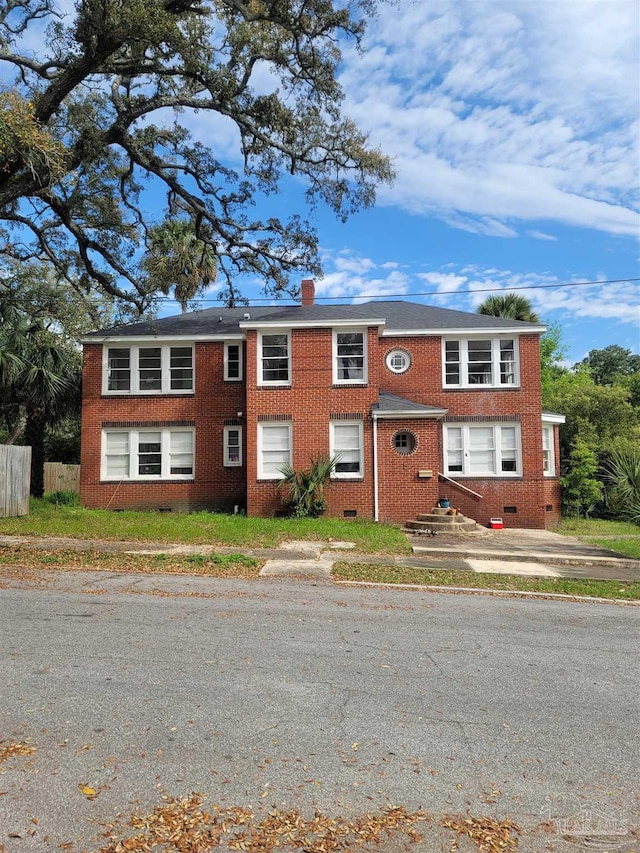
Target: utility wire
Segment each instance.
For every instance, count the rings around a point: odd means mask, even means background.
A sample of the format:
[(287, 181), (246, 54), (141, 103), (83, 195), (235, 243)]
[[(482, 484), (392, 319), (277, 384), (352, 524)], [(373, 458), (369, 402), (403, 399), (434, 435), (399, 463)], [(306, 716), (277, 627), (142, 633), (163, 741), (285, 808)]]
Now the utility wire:
[[(640, 282), (640, 277), (609, 280), (588, 281), (550, 284), (546, 284), (483, 288), (475, 289), (460, 289), (449, 291), (426, 291), (409, 293), (361, 294), (337, 297), (333, 296), (315, 296), (315, 302), (322, 301), (331, 301), (351, 299), (378, 299), (382, 300), (394, 298), (403, 298), (419, 296), (456, 296), (462, 294), (489, 293), (494, 292), (498, 293), (527, 290), (603, 285)], [(273, 297), (258, 297), (248, 300), (252, 303), (277, 301), (278, 304), (287, 305), (286, 301), (277, 300)], [(225, 299), (201, 298), (196, 297), (196, 301), (210, 303), (224, 303)], [(176, 301), (168, 297), (163, 297), (160, 301)]]

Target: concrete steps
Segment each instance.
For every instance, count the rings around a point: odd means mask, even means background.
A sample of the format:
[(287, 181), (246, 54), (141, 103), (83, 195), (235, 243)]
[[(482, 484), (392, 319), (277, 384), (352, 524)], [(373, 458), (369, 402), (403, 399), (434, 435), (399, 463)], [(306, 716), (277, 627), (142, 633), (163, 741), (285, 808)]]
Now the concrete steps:
[(418, 514), (416, 519), (405, 521), (405, 529), (415, 534), (436, 534), (440, 533), (455, 534), (461, 534), (486, 530), (474, 520), (466, 517), (459, 513), (450, 516), (448, 508), (434, 507), (431, 512)]

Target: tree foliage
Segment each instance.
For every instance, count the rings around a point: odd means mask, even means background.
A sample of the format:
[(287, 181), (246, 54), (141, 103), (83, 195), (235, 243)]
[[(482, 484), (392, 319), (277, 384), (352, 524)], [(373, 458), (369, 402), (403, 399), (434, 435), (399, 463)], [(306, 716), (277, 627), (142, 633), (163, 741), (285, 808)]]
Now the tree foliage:
[(510, 293), (498, 295), (492, 295), (488, 297), (478, 306), (477, 311), (478, 314), (500, 317), (506, 317), (511, 319), (533, 323), (540, 323), (539, 317), (533, 309), (530, 301), (525, 297), (518, 294)]
[(600, 385), (611, 385), (625, 377), (632, 377), (640, 372), (640, 355), (633, 354), (630, 350), (614, 344), (602, 349), (592, 349), (586, 358), (581, 361), (579, 365), (588, 367), (595, 382)]
[[(153, 281), (140, 273), (140, 246), (151, 249), (155, 229), (165, 218), (186, 217), (216, 259), (222, 294), (230, 304), (239, 298), (236, 275), (247, 272), (262, 280), (266, 293), (274, 296), (290, 288), (289, 275), (301, 268), (318, 273), (317, 242), (313, 230), (296, 215), (287, 220), (249, 215), (250, 206), (278, 189), (285, 174), (302, 179), (308, 203), (324, 202), (341, 218), (373, 202), (376, 185), (393, 177), (388, 161), (341, 111), (343, 94), (337, 81), (341, 38), (361, 39), (366, 17), (373, 13), (374, 0), (215, 0), (79, 0), (73, 15), (56, 14), (53, 0), (8, 0), (0, 5), (0, 60), (15, 71), (12, 100), (5, 96), (6, 116), (0, 127), (0, 212), (6, 227), (0, 250), (14, 258), (47, 258), (74, 287), (89, 289), (94, 283), (142, 311), (151, 303)], [(233, 138), (241, 170), (237, 173), (225, 163), (224, 139)], [(149, 205), (148, 189), (163, 190), (163, 204)], [(36, 55), (25, 45), (37, 36), (43, 47)]]
[(321, 455), (315, 459), (311, 459), (309, 469), (296, 471), (290, 464), (284, 465), (281, 470), (282, 476), (276, 485), (276, 491), (286, 491), (286, 504), (291, 515), (297, 518), (310, 517), (316, 518), (326, 510), (326, 501), (324, 497), (324, 486), (335, 470), (339, 457)]

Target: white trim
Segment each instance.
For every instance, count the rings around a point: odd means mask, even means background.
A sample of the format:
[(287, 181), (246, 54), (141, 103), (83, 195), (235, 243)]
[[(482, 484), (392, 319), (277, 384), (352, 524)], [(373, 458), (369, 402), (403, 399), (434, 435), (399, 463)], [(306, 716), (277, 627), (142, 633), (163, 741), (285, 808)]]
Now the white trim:
[[(323, 329), (337, 327), (357, 327), (359, 328), (371, 326), (385, 327), (386, 320), (379, 318), (366, 318), (330, 319), (321, 317), (315, 320), (298, 321), (287, 318), (286, 323), (286, 328), (291, 329)], [(240, 321), (238, 325), (240, 329), (257, 330), (265, 329), (269, 330), (282, 328), (282, 318), (270, 321)]]
[(377, 420), (374, 416), (373, 421), (373, 468), (374, 490), (374, 520), (377, 524), (379, 520), (379, 502), (378, 465), (378, 441)]
[(85, 344), (96, 344), (117, 343), (123, 345), (148, 345), (152, 341), (157, 344), (171, 343), (176, 342), (189, 342), (193, 343), (200, 342), (232, 340), (246, 340), (246, 335), (230, 333), (217, 335), (202, 335), (193, 333), (188, 335), (166, 335), (162, 334), (129, 336), (125, 335), (112, 335), (85, 337), (80, 339), (80, 343)]
[[(164, 343), (149, 341), (143, 341), (135, 344), (114, 342), (104, 344), (102, 356), (102, 395), (118, 397), (135, 396), (195, 395), (196, 380), (195, 347), (194, 343), (185, 341)], [(140, 349), (160, 349), (161, 365), (161, 389), (140, 389), (140, 374), (139, 359)], [(171, 371), (170, 360), (172, 348), (189, 348), (191, 352), (191, 363), (192, 379), (191, 388), (171, 388)], [(120, 349), (129, 351), (129, 389), (108, 389), (109, 371), (109, 349)]]
[[(243, 429), (241, 425), (228, 425), (223, 427), (223, 467), (241, 467), (243, 464)], [(238, 432), (238, 450), (239, 456), (238, 460), (229, 460), (229, 453), (230, 448), (229, 443), (229, 432), (234, 431)]]
[(345, 480), (364, 479), (364, 435), (363, 422), (360, 420), (332, 420), (330, 423), (330, 452), (331, 456), (340, 456), (340, 450), (335, 447), (336, 442), (335, 435), (335, 431), (337, 427), (358, 426), (358, 447), (350, 450), (359, 450), (359, 470), (356, 472), (342, 472), (334, 471), (331, 479)]
[[(102, 481), (120, 482), (125, 481), (137, 481), (153, 482), (168, 480), (191, 482), (195, 479), (195, 458), (196, 454), (195, 439), (195, 429), (191, 427), (177, 427), (144, 427), (132, 429), (124, 428), (112, 428), (106, 427), (101, 429), (101, 467), (100, 476)], [(138, 475), (139, 451), (140, 437), (150, 433), (160, 433), (161, 474), (157, 475)], [(116, 433), (128, 435), (128, 474), (124, 476), (107, 474), (107, 435)], [(170, 474), (171, 456), (171, 434), (180, 432), (190, 433), (192, 438), (191, 442), (192, 474)]]
[(474, 337), (482, 338), (491, 335), (507, 336), (527, 334), (542, 334), (548, 329), (544, 325), (531, 325), (524, 328), (521, 324), (516, 327), (487, 327), (482, 329), (463, 327), (424, 329), (384, 329), (380, 337), (447, 336), (451, 337), (460, 336), (469, 338)]
[[(332, 380), (334, 385), (364, 385), (368, 384), (368, 338), (367, 329), (361, 326), (353, 327), (341, 327), (332, 331)], [(338, 334), (362, 334), (363, 356), (362, 378), (353, 379), (341, 379), (338, 375)]]
[(437, 409), (434, 411), (408, 410), (382, 411), (372, 410), (372, 416), (374, 420), (383, 419), (410, 419), (414, 418), (435, 419), (439, 419), (448, 413), (449, 409)]
[[(443, 466), (448, 477), (476, 479), (477, 480), (500, 478), (522, 478), (522, 451), (520, 422), (489, 422), (451, 422), (443, 425)], [(476, 429), (488, 429), (493, 429), (493, 441), (494, 467), (493, 472), (471, 472), (471, 463), (470, 431)], [(502, 450), (501, 429), (513, 429), (515, 437), (515, 455), (516, 471), (502, 471)], [(461, 445), (461, 457), (462, 471), (450, 471), (448, 463), (448, 430), (460, 429)]]
[(286, 335), (287, 339), (287, 364), (288, 380), (263, 380), (263, 342), (264, 332), (259, 331), (257, 337), (257, 355), (256, 359), (257, 379), (258, 386), (290, 386), (292, 383), (292, 337), (290, 329), (279, 327), (267, 330), (266, 334), (271, 335)]
[(566, 423), (566, 416), (560, 414), (547, 412), (543, 411), (541, 415), (541, 419), (543, 424), (547, 423), (550, 424), (558, 424), (560, 425)]
[[(243, 346), (241, 341), (235, 340), (230, 341), (226, 340), (224, 343), (224, 381), (229, 382), (243, 382), (243, 371), (244, 367), (243, 362)], [(228, 350), (229, 346), (238, 346), (238, 355), (239, 375), (236, 377), (229, 377), (228, 372), (228, 367), (229, 361)]]
[[(473, 336), (455, 337), (448, 335), (441, 337), (441, 348), (442, 387), (446, 390), (451, 389), (477, 390), (492, 389), (520, 389), (520, 362), (519, 339), (517, 335), (506, 335), (492, 336), (487, 334), (483, 336)], [(491, 349), (490, 355), (491, 381), (486, 383), (473, 383), (469, 381), (469, 373), (473, 363), (469, 359), (469, 342), (484, 340), (490, 341)], [(506, 340), (513, 340), (514, 358), (513, 376), (515, 380), (511, 383), (504, 383), (500, 382), (501, 354), (500, 344)], [(459, 379), (458, 383), (447, 383), (447, 372), (446, 348), (447, 343), (458, 343), (459, 362), (448, 362), (458, 365)]]
[(257, 425), (257, 471), (259, 480), (279, 480), (281, 477), (280, 473), (272, 473), (264, 471), (263, 458), (264, 447), (263, 446), (263, 433), (266, 428), (282, 428), (287, 430), (288, 434), (288, 464), (292, 464), (293, 454), (292, 431), (292, 424), (288, 421), (271, 421), (267, 422), (259, 422)]

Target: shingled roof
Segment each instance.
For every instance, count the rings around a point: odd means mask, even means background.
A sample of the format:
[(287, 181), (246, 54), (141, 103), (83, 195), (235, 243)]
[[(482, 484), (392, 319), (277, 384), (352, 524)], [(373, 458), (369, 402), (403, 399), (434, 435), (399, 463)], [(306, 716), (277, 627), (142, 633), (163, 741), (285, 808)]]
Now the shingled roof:
[(240, 325), (259, 325), (261, 321), (287, 326), (301, 324), (328, 326), (335, 322), (353, 321), (355, 326), (363, 321), (379, 322), (387, 333), (430, 331), (437, 333), (453, 330), (481, 331), (485, 329), (530, 332), (543, 332), (545, 326), (505, 318), (483, 315), (404, 301), (370, 301), (358, 304), (323, 305), (317, 304), (306, 306), (292, 305), (253, 306), (230, 308), (212, 308), (96, 331), (87, 335), (87, 340), (109, 337), (154, 337), (187, 336), (196, 339), (201, 337), (238, 335), (242, 331)]

